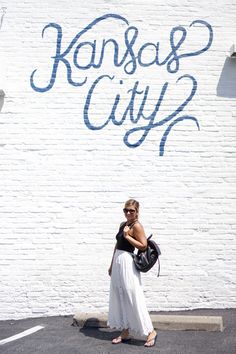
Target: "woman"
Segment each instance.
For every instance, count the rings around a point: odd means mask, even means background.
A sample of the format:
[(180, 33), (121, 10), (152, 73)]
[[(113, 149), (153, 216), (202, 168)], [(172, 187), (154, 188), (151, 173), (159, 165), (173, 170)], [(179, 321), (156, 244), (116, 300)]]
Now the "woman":
[(139, 204), (136, 200), (131, 199), (126, 202), (123, 210), (127, 221), (121, 224), (116, 239), (117, 240), (112, 259), (111, 265), (108, 272), (111, 277), (110, 294), (109, 304), (108, 325), (112, 328), (122, 329), (122, 331), (120, 335), (112, 340), (113, 345), (130, 340), (130, 330), (147, 337), (144, 346), (151, 347), (155, 345), (157, 334), (153, 327), (146, 305), (144, 295), (141, 284), (141, 279), (140, 272), (137, 271), (134, 264), (132, 254), (136, 248), (140, 250), (145, 250), (147, 246), (147, 241), (143, 227), (138, 220)]

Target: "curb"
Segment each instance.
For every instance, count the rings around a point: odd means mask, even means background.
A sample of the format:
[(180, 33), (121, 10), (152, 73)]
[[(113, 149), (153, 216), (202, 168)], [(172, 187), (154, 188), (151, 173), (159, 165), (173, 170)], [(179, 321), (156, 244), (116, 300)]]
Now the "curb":
[[(164, 315), (150, 314), (153, 325), (155, 329), (164, 330), (185, 330), (208, 331), (216, 331), (223, 332), (223, 320), (221, 316), (205, 316), (197, 315), (199, 316), (185, 315)], [(106, 328), (107, 326), (107, 314), (105, 313), (98, 314), (92, 313), (81, 313), (79, 312), (74, 315), (73, 320), (73, 325), (81, 327)]]

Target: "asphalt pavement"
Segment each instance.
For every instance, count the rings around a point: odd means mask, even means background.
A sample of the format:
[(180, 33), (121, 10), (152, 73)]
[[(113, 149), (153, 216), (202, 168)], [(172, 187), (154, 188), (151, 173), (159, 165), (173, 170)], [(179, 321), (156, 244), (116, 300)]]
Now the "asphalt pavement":
[[(20, 353), (29, 354), (119, 354), (140, 354), (149, 353), (172, 354), (236, 354), (236, 309), (202, 310), (171, 312), (168, 314), (216, 316), (222, 316), (224, 328), (222, 332), (192, 331), (172, 331), (168, 330), (164, 331), (158, 330), (158, 334), (156, 346), (152, 348), (147, 348), (143, 347), (144, 341), (133, 338), (130, 342), (117, 345), (111, 344), (111, 339), (119, 333), (107, 328), (81, 328), (76, 326), (72, 326), (73, 320), (73, 315), (68, 316), (37, 318), (20, 320), (14, 320), (0, 321), (0, 353), (9, 354), (16, 354)], [(26, 331), (31, 329), (36, 331), (30, 334)], [(28, 334), (20, 338), (19, 336), (23, 333)], [(158, 312), (158, 314), (163, 314), (163, 312)]]

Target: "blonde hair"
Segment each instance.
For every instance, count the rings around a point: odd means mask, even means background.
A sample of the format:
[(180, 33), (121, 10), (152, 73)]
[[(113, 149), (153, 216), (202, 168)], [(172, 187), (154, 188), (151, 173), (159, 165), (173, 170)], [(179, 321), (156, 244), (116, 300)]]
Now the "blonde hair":
[(138, 214), (139, 212), (139, 202), (137, 200), (133, 199), (130, 199), (125, 202), (125, 207), (130, 206), (130, 205), (134, 206), (135, 209)]

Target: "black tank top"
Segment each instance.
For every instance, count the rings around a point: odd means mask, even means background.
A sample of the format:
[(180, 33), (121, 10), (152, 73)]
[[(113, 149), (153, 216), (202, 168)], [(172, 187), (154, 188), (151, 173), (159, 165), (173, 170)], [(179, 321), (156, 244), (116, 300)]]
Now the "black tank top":
[(135, 247), (130, 244), (125, 238), (123, 234), (124, 227), (126, 226), (126, 222), (122, 223), (118, 232), (116, 236), (117, 244), (117, 248), (118, 250), (122, 250), (133, 253), (135, 249)]

